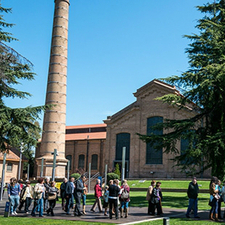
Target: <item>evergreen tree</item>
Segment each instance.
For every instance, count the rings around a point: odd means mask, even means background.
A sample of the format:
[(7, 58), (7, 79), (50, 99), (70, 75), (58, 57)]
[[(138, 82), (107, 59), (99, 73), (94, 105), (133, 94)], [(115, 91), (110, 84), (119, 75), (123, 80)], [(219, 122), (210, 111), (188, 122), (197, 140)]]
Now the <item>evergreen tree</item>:
[[(180, 88), (181, 95), (166, 95), (157, 99), (179, 108), (177, 110), (189, 108), (186, 106), (190, 106), (197, 113), (189, 119), (177, 120), (166, 120), (161, 124), (159, 124), (153, 128), (163, 128), (166, 130), (162, 136), (152, 135), (148, 136), (140, 134), (140, 138), (146, 142), (155, 143), (157, 148), (164, 147), (165, 152), (168, 153), (174, 152), (178, 154), (175, 160), (182, 170), (188, 169), (188, 167), (192, 169), (192, 173), (197, 172), (201, 172), (209, 168), (212, 168), (212, 175), (217, 176), (221, 179), (225, 179), (225, 86), (225, 0), (218, 0), (201, 6), (197, 6), (198, 10), (205, 15), (199, 20), (197, 26), (200, 33), (186, 36), (191, 42), (186, 50), (189, 58), (189, 69), (179, 76), (174, 76), (163, 79), (165, 81)], [(176, 143), (182, 139), (189, 140), (189, 145), (185, 152), (181, 154), (176, 147)], [(193, 171), (196, 167), (198, 171)]]
[(115, 169), (114, 173), (118, 175), (120, 178), (121, 176), (121, 174), (119, 164), (117, 163), (115, 167)]
[[(2, 15), (0, 15), (0, 147), (1, 151), (5, 151), (7, 149), (11, 146), (18, 147), (23, 143), (29, 145), (35, 145), (37, 140), (36, 132), (40, 133), (40, 129), (39, 125), (35, 123), (44, 107), (41, 106), (37, 107), (15, 108), (11, 108), (6, 105), (4, 101), (5, 98), (15, 98), (17, 97), (23, 99), (28, 97), (31, 95), (29, 93), (18, 90), (14, 87), (18, 84), (20, 84), (19, 80), (33, 80), (35, 75), (31, 70), (32, 66), (29, 60), (26, 59), (13, 49), (8, 46), (9, 42), (16, 40), (12, 35), (12, 34), (4, 31), (4, 28), (9, 28), (14, 25), (6, 22), (5, 22)], [(0, 13), (7, 13), (11, 12), (11, 9), (7, 9), (2, 7), (0, 2)]]

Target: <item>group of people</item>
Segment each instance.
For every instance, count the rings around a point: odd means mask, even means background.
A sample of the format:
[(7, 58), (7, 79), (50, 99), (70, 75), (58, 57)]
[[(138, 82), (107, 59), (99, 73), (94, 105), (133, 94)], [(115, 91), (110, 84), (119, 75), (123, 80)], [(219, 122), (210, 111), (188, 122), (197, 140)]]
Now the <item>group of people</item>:
[(37, 183), (33, 188), (31, 185), (29, 180), (26, 181), (24, 185), (22, 183), (18, 183), (16, 178), (11, 178), (9, 183), (7, 187), (7, 192), (10, 203), (10, 215), (17, 215), (17, 206), (20, 212), (25, 202), (25, 213), (29, 215), (29, 208), (31, 205), (32, 201), (34, 202), (32, 212), (31, 210), (31, 215), (35, 217), (36, 216), (36, 212), (39, 212), (39, 216), (43, 218), (43, 211), (47, 211), (47, 215), (51, 215), (54, 216), (54, 214), (53, 210), (55, 206), (57, 198), (59, 191), (55, 186), (55, 181), (51, 181), (51, 183), (49, 178), (47, 178), (44, 183), (44, 178), (39, 178)]
[[(13, 216), (17, 215), (17, 207), (20, 212), (25, 205), (25, 213), (27, 214), (31, 213), (34, 218), (38, 212), (39, 217), (43, 217), (44, 210), (48, 216), (54, 216), (54, 208), (59, 194), (59, 192), (62, 200), (62, 208), (66, 213), (66, 215), (71, 215), (70, 211), (73, 210), (74, 216), (81, 216), (86, 214), (85, 205), (86, 207), (87, 185), (85, 184), (86, 178), (83, 174), (79, 179), (75, 180), (75, 177), (70, 177), (68, 181), (67, 178), (64, 178), (59, 190), (56, 186), (56, 183), (48, 178), (39, 178), (33, 188), (28, 179), (25, 184), (19, 183), (16, 178), (11, 178), (7, 188), (8, 196), (10, 203), (10, 214)], [(95, 212), (97, 205), (100, 213), (101, 212), (112, 220), (113, 214), (117, 220), (119, 217), (119, 211), (121, 219), (128, 216), (128, 210), (130, 199), (129, 193), (131, 192), (126, 180), (123, 180), (121, 186), (119, 184), (119, 180), (110, 180), (108, 185), (102, 184), (100, 179), (98, 179), (94, 188), (95, 201), (91, 209), (91, 212)], [(31, 212), (28, 211), (33, 201), (33, 207)], [(83, 203), (83, 208), (81, 211), (81, 203)], [(103, 208), (102, 206), (102, 199), (103, 201)]]
[(151, 184), (148, 188), (147, 192), (146, 199), (148, 202), (148, 214), (151, 215), (155, 215), (155, 211), (157, 208), (157, 215), (161, 215), (163, 213), (162, 208), (162, 197), (163, 199), (162, 192), (160, 186), (161, 186), (161, 182), (156, 182), (154, 179), (153, 181), (152, 179)]
[[(213, 176), (210, 182), (209, 187), (210, 198), (209, 199), (209, 203), (208, 203), (211, 207), (209, 215), (209, 219), (213, 221), (220, 221), (221, 218), (222, 220), (221, 209), (221, 203), (225, 201), (225, 181), (222, 187), (221, 182), (217, 177)], [(199, 189), (196, 177), (193, 177), (192, 181), (189, 184), (189, 186), (187, 192), (189, 199), (189, 203), (186, 215), (187, 218), (190, 218), (190, 213), (193, 209), (195, 219), (196, 218), (200, 218), (198, 215), (198, 199)], [(225, 211), (223, 217), (224, 219), (225, 217)]]

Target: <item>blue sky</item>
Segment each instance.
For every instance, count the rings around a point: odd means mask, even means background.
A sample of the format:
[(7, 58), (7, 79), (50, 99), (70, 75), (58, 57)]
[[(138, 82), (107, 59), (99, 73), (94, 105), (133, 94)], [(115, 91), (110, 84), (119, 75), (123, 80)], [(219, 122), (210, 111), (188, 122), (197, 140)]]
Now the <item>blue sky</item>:
[[(67, 112), (67, 125), (74, 125), (102, 123), (104, 119), (120, 110), (135, 101), (133, 94), (137, 89), (156, 78), (161, 78), (180, 74), (188, 69), (188, 61), (185, 50), (190, 42), (182, 36), (198, 32), (195, 28), (197, 22), (202, 16), (194, 6), (208, 3), (204, 0), (99, 0), (70, 0), (68, 60)], [(5, 20), (16, 24), (10, 31), (19, 41), (10, 43), (11, 47), (30, 60), (34, 65), (33, 70), (37, 75), (35, 81), (23, 82), (17, 88), (31, 93), (32, 97), (27, 100), (12, 99), (5, 102), (12, 107), (25, 107), (29, 105), (35, 106), (44, 105), (47, 82), (54, 4), (54, 0), (9, 0), (1, 0), (2, 6), (13, 8), (12, 13), (4, 16)]]

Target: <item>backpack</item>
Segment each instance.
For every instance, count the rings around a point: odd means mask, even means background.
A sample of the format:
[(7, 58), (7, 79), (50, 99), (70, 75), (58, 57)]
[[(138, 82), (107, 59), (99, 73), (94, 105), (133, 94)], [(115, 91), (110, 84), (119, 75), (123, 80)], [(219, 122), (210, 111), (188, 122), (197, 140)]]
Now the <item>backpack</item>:
[(124, 189), (121, 195), (121, 199), (124, 200), (128, 199), (129, 197), (129, 192), (125, 189)]

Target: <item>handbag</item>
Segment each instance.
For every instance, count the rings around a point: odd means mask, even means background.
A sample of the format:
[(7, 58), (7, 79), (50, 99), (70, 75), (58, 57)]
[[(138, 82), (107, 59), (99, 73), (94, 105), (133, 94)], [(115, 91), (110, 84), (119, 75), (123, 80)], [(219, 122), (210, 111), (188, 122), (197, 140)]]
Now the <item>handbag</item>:
[(48, 200), (55, 200), (57, 196), (55, 195), (57, 194), (52, 194), (54, 195), (48, 195)]

